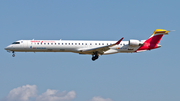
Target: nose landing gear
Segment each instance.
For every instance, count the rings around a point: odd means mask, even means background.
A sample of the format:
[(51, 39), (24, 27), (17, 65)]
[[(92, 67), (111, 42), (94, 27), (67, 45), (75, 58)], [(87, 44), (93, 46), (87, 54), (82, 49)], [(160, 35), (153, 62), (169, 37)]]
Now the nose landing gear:
[(13, 53), (12, 57), (15, 57), (15, 55), (14, 51), (11, 52)]
[(92, 60), (95, 61), (97, 59), (98, 59), (99, 56), (97, 52), (95, 52), (92, 56)]

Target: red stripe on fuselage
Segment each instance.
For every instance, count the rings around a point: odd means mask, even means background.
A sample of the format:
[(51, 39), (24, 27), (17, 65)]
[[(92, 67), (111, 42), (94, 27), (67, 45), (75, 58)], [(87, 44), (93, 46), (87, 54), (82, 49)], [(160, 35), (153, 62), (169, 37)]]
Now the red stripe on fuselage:
[(145, 50), (149, 50), (153, 49), (158, 48), (157, 46), (161, 39), (163, 35), (164, 34), (159, 34), (161, 35), (156, 35), (151, 37), (144, 42), (144, 44), (136, 51)]

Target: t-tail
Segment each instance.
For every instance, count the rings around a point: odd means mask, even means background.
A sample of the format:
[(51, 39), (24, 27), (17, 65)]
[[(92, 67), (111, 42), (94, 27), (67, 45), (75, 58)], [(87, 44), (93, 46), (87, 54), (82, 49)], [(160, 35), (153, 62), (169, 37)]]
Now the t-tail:
[(153, 34), (149, 37), (150, 38), (146, 40), (143, 44), (137, 51), (137, 52), (140, 51), (148, 50), (155, 49), (160, 47), (162, 46), (158, 44), (163, 36), (163, 35), (167, 35), (169, 31), (162, 29), (156, 29)]

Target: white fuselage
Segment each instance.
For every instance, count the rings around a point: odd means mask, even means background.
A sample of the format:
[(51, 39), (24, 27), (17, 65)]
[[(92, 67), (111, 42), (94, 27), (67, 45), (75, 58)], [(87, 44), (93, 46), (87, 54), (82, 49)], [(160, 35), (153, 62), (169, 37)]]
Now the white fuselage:
[[(21, 52), (70, 52), (82, 54), (91, 54), (89, 53), (84, 52), (81, 50), (87, 50), (89, 49), (101, 47), (109, 45), (116, 43), (116, 41), (85, 41), (75, 40), (77, 41), (71, 40), (20, 40), (6, 47), (5, 49), (10, 51)], [(117, 53), (121, 52), (126, 53), (131, 53), (136, 51), (140, 46), (130, 46), (128, 41), (122, 41), (121, 43), (112, 47), (107, 51), (106, 51), (102, 54), (101, 55)]]

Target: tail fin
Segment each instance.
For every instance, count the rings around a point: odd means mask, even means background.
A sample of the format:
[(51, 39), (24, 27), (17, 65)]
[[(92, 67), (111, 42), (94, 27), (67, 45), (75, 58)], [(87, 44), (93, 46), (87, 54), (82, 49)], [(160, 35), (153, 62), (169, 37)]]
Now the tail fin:
[(149, 50), (153, 49), (158, 48), (161, 46), (159, 45), (158, 44), (163, 36), (163, 35), (167, 35), (169, 31), (162, 29), (156, 29), (153, 34), (148, 38), (150, 39), (147, 39), (144, 43), (137, 51), (145, 50)]

